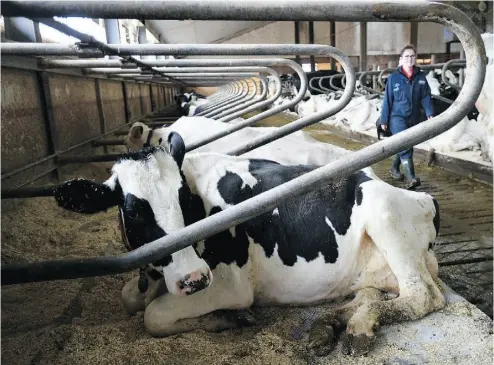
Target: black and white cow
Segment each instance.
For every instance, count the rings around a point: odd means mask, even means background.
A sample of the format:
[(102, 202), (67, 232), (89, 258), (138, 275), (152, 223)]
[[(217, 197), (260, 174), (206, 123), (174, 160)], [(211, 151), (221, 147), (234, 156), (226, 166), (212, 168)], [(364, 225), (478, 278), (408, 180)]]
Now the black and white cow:
[(191, 93), (184, 93), (176, 95), (174, 99), (177, 105), (180, 110), (181, 115), (187, 116), (190, 115), (194, 115), (200, 112), (200, 106), (206, 103), (206, 96), (205, 96), (194, 91), (189, 92)]
[[(310, 332), (310, 346), (318, 354), (326, 353), (333, 346), (333, 333), (347, 326), (344, 336), (344, 352), (358, 356), (369, 351), (375, 339), (375, 331), (379, 326), (399, 321), (418, 319), (444, 306), (445, 300), (436, 283), (438, 265), (432, 249), (439, 229), (439, 214), (437, 202), (428, 194), (403, 190), (373, 179), (361, 171), (343, 178), (334, 180), (322, 188), (293, 199), (280, 201), (274, 210), (238, 225), (154, 263), (152, 268), (163, 275), (168, 292), (163, 294), (164, 280), (155, 275), (147, 291), (141, 295), (138, 289), (138, 277), (127, 283), (122, 292), (123, 304), (131, 314), (144, 309), (144, 324), (151, 335), (164, 336), (197, 329), (216, 330), (233, 327), (237, 324), (217, 314), (219, 309), (234, 310), (247, 308), (253, 305), (303, 305), (355, 295), (353, 301), (316, 320)], [(95, 213), (116, 206), (120, 208), (130, 249), (134, 249), (203, 218), (217, 213), (310, 171), (317, 166), (297, 165), (288, 166), (267, 160), (228, 156), (215, 153), (184, 154), (185, 146), (179, 134), (170, 133), (168, 143), (129, 154), (114, 165), (111, 178), (103, 183), (80, 179), (64, 183), (56, 188), (55, 197), (60, 207), (82, 213)], [(388, 293), (393, 299), (383, 300)]]

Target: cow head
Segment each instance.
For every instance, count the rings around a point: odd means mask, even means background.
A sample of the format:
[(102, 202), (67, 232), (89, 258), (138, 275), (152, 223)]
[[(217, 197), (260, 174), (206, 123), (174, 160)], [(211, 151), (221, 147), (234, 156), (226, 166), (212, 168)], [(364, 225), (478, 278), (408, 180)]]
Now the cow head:
[[(65, 182), (55, 188), (55, 198), (59, 206), (72, 211), (89, 214), (100, 212), (114, 206), (118, 206), (122, 229), (122, 234), (128, 250), (133, 250), (145, 244), (156, 240), (168, 234), (179, 230), (184, 227), (184, 212), (189, 209), (192, 196), (181, 169), (185, 151), (184, 143), (179, 133), (171, 132), (165, 145), (154, 147), (149, 147), (137, 152), (127, 154), (112, 167), (112, 177), (103, 183), (81, 179)], [(155, 269), (163, 273), (169, 292), (176, 295), (188, 295), (206, 288), (212, 281), (212, 274), (206, 262), (198, 256), (193, 247), (188, 247), (153, 263)]]
[(151, 130), (148, 126), (141, 122), (135, 122), (131, 127), (128, 134), (125, 139), (125, 144), (128, 150), (135, 151), (142, 149), (144, 145)]
[[(125, 145), (129, 151), (137, 151), (145, 147), (152, 145), (159, 145), (163, 142), (163, 137), (162, 133), (157, 133), (143, 123), (139, 122), (135, 122), (132, 126), (128, 134), (125, 139)], [(160, 131), (163, 129), (161, 127)]]
[(188, 116), (190, 111), (190, 104), (186, 103), (188, 102), (183, 102), (180, 106), (181, 111), (181, 115), (186, 116)]

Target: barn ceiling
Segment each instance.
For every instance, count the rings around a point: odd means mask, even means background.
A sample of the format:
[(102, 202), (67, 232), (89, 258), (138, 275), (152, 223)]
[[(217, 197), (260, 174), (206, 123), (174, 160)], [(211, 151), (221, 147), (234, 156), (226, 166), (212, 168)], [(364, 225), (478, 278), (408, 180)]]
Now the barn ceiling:
[(220, 43), (239, 35), (271, 23), (266, 21), (199, 21), (187, 20), (183, 21), (171, 20), (146, 20), (144, 22), (149, 31), (162, 43), (170, 43), (175, 44), (179, 43), (192, 44)]
[[(162, 43), (183, 44), (197, 44), (220, 43), (242, 34), (266, 25), (272, 22), (264, 21), (203, 21), (185, 20), (181, 21), (177, 20), (145, 20), (143, 22), (150, 32)], [(468, 15), (479, 28), (481, 32), (485, 31), (486, 25), (488, 23), (492, 24), (492, 1), (439, 1), (457, 7)]]

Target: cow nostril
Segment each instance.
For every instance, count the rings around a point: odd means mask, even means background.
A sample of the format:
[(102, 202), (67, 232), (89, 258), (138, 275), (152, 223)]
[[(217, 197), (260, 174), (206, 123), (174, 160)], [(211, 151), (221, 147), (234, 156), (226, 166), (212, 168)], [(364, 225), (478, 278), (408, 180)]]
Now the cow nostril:
[(180, 284), (179, 287), (180, 290), (183, 290), (185, 288), (184, 284)]

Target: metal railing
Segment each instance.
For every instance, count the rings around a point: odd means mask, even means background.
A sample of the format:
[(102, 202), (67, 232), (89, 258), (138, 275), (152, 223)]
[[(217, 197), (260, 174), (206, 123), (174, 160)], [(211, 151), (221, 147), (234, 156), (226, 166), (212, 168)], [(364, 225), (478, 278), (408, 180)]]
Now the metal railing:
[[(243, 2), (230, 3), (226, 6), (220, 1), (193, 0), (152, 2), (136, 1), (131, 3), (119, 2), (73, 2), (61, 1), (54, 3), (4, 1), (2, 5), (3, 16), (30, 16), (79, 15), (92, 17), (156, 19), (253, 20), (307, 20), (366, 21), (426, 21), (439, 23), (448, 26), (458, 37), (466, 53), (467, 75), (464, 85), (456, 101), (444, 113), (394, 136), (364, 148), (254, 197), (161, 238), (123, 255), (72, 260), (58, 260), (42, 262), (2, 265), (2, 284), (7, 284), (106, 275), (132, 270), (171, 254), (190, 245), (275, 208), (279, 203), (324, 186), (330, 180), (347, 175), (440, 134), (457, 124), (473, 106), (482, 88), (487, 60), (482, 40), (476, 27), (464, 13), (448, 5), (440, 3), (356, 3), (320, 1), (315, 4), (303, 1), (283, 2), (264, 2), (262, 10), (255, 4)], [(285, 135), (339, 111), (349, 102), (354, 91), (355, 75), (346, 57), (331, 47), (308, 46), (307, 51), (331, 53), (342, 64), (348, 79), (343, 95), (331, 110), (301, 119), (287, 126), (280, 128), (276, 137)], [(30, 44), (3, 44), (1, 53), (80, 55), (80, 49), (70, 46)], [(195, 51), (200, 54), (258, 54), (274, 50), (271, 46), (222, 46), (216, 45), (196, 46)], [(175, 45), (132, 45), (119, 47), (120, 55), (133, 54), (162, 54), (166, 49), (172, 54), (184, 55), (191, 54), (191, 48), (181, 48)], [(234, 154), (245, 152), (275, 138), (274, 134), (259, 138), (230, 152)], [(95, 55), (102, 56), (105, 50), (93, 51)], [(297, 50), (296, 46), (285, 46), (291, 51)], [(109, 45), (112, 52), (117, 50), (117, 46)]]

